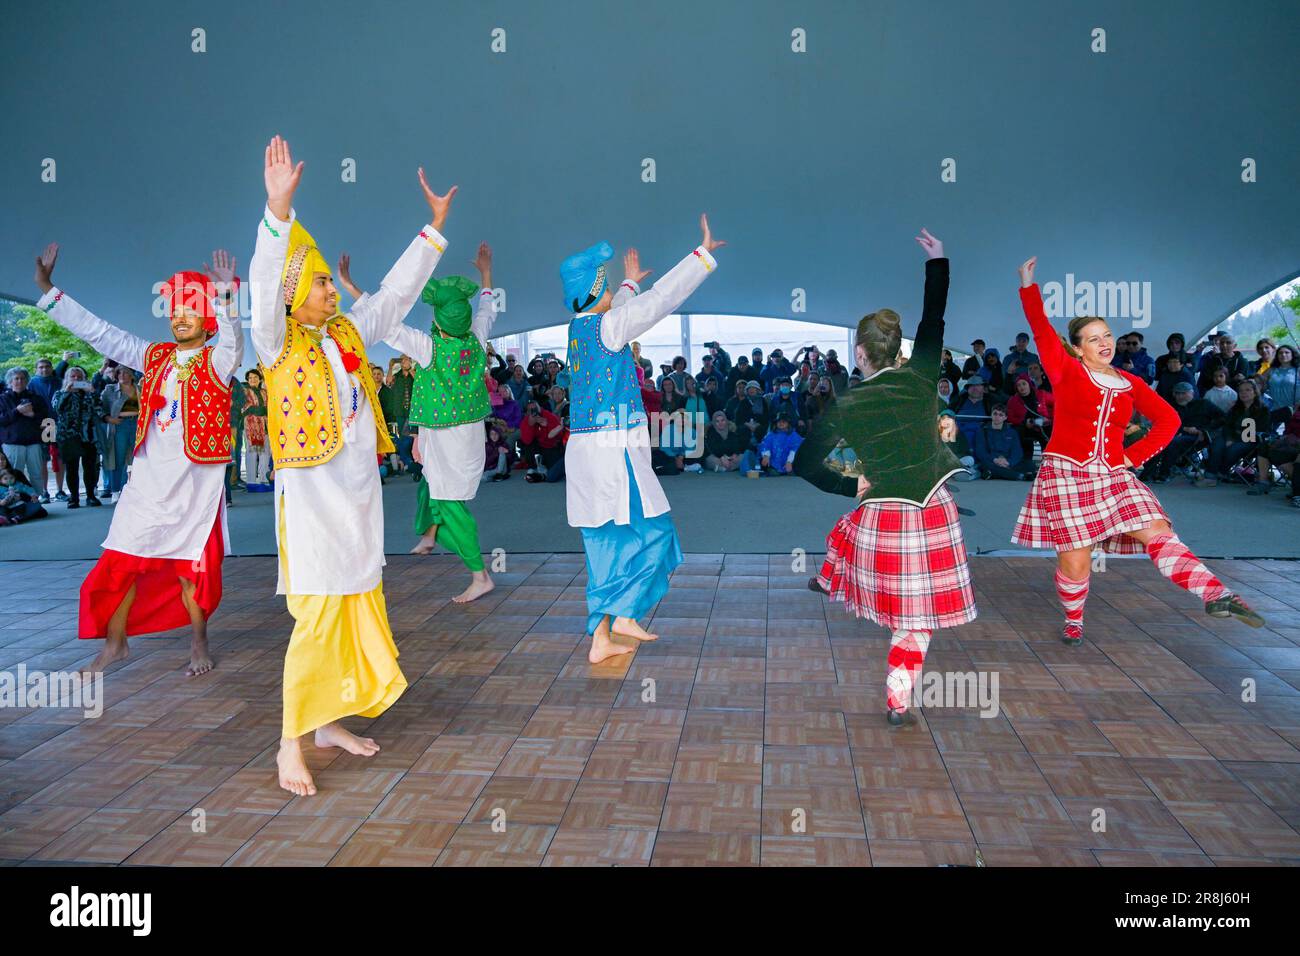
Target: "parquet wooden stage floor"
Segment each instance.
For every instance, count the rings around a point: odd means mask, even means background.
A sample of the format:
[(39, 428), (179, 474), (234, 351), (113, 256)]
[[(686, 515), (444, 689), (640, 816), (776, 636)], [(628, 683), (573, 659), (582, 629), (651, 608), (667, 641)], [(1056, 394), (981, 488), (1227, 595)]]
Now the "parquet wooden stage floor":
[[(468, 607), (449, 602), (467, 578), (453, 557), (390, 557), (384, 588), (409, 690), (384, 716), (348, 724), (378, 739), (384, 750), (371, 760), (306, 746), (321, 793), (297, 800), (276, 787), (282, 655), (291, 627), (270, 558), (231, 558), (225, 568), (226, 597), (210, 629), (217, 670), (186, 680), (187, 633), (133, 640), (131, 660), (106, 674), (104, 714), (92, 720), (73, 710), (0, 707), (0, 861), (10, 864), (245, 865), (899, 865), (974, 864), (977, 847), (986, 865), (1222, 865), (1300, 862), (1300, 567), (1290, 562), (1211, 562), (1212, 568), (1271, 620), (1266, 630), (1212, 619), (1143, 560), (1113, 560), (1093, 577), (1084, 647), (1063, 647), (1049, 560), (974, 558), (979, 617), (972, 625), (935, 634), (926, 670), (997, 672), (1001, 711), (989, 719), (973, 708), (927, 707), (918, 727), (891, 730), (882, 718), (886, 634), (805, 589), (818, 557), (794, 573), (789, 556), (690, 554), (649, 623), (661, 639), (599, 668), (584, 659), (584, 563), (580, 554), (512, 554), (495, 592)], [(90, 562), (0, 563), (0, 670), (62, 671), (88, 660), (98, 645), (76, 640), (77, 592)], [(1243, 702), (1243, 681), (1254, 681), (1255, 700)]]

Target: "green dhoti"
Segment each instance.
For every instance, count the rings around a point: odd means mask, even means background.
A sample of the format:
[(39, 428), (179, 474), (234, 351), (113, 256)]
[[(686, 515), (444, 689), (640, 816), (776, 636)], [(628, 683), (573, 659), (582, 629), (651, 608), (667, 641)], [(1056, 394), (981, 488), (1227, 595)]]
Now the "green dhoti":
[(458, 555), (469, 570), (473, 572), (484, 571), (484, 564), (480, 550), (478, 530), (476, 520), (463, 501), (447, 500), (435, 500), (430, 497), (427, 482), (422, 479), (418, 487), (418, 498), (414, 529), (417, 534), (424, 535), (432, 525), (437, 525), (435, 540), (437, 544)]

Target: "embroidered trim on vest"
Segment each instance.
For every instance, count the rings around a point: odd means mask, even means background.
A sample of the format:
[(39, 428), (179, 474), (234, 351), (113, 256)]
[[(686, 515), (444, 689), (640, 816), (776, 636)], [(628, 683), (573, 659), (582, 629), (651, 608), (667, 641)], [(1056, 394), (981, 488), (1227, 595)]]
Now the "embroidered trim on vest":
[(311, 247), (304, 245), (299, 245), (291, 254), (286, 269), (283, 285), (283, 298), (286, 306), (292, 306), (300, 275), (308, 252)]

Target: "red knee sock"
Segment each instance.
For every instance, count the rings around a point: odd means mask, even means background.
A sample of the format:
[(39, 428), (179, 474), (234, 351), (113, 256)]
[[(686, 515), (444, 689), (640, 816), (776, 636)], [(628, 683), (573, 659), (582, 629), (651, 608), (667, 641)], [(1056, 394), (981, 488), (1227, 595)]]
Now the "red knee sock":
[(1081, 631), (1083, 623), (1084, 608), (1089, 589), (1090, 577), (1086, 577), (1081, 581), (1076, 581), (1067, 577), (1058, 569), (1055, 575), (1055, 585), (1057, 594), (1064, 611), (1066, 627), (1073, 625)]
[(1159, 571), (1180, 587), (1196, 595), (1204, 602), (1214, 601), (1230, 593), (1224, 586), (1181, 541), (1175, 533), (1169, 532), (1153, 536), (1146, 545), (1146, 550)]
[(898, 630), (892, 633), (890, 651), (888, 656), (887, 693), (887, 706), (893, 710), (906, 711), (911, 705), (914, 685), (921, 672), (926, 653), (930, 642), (931, 632), (923, 630), (915, 631)]

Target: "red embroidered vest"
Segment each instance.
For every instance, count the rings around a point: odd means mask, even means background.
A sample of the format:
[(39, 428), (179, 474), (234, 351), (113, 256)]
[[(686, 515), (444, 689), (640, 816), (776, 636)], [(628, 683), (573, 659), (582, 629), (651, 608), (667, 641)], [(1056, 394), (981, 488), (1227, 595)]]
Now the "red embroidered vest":
[[(187, 380), (178, 386), (180, 406), (178, 417), (182, 426), (186, 456), (196, 464), (228, 464), (231, 459), (230, 389), (214, 373), (211, 363), (212, 347), (203, 348)], [(138, 420), (135, 446), (138, 450), (145, 442), (153, 412), (153, 395), (163, 393), (164, 375), (178, 346), (172, 343), (153, 343), (146, 351), (144, 375), (141, 386), (140, 415)], [(168, 417), (169, 409), (164, 408), (159, 414), (164, 419)]]

